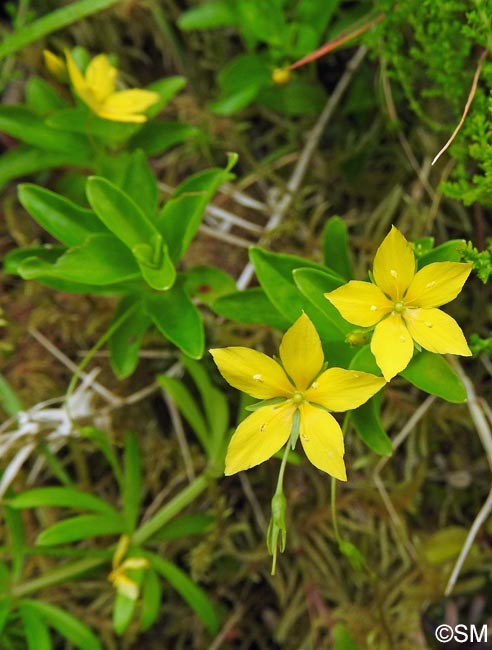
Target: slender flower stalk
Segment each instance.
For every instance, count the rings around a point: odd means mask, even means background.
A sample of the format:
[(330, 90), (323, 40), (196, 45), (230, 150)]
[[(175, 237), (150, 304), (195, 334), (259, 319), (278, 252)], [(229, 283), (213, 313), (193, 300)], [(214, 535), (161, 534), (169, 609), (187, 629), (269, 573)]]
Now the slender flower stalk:
[(368, 373), (336, 368), (324, 369), (324, 357), (319, 337), (314, 326), (306, 314), (302, 314), (284, 336), (280, 345), (280, 363), (260, 352), (242, 347), (233, 347), (210, 350), (218, 369), (229, 384), (258, 399), (266, 401), (255, 406), (255, 411), (238, 425), (227, 450), (225, 474), (230, 475), (257, 465), (271, 457), (289, 441), (293, 448), (298, 436), (309, 460), (319, 469), (341, 480), (346, 480), (343, 434), (338, 423), (329, 411), (346, 411), (360, 406), (384, 386), (384, 380)]
[(399, 230), (393, 226), (376, 253), (373, 269), (374, 282), (352, 281), (324, 295), (348, 322), (363, 327), (375, 327), (371, 342), (371, 350), (387, 382), (406, 368), (414, 353), (414, 344), (434, 353), (443, 354), (447, 353), (470, 356), (470, 351), (462, 331), (454, 319), (438, 308), (454, 299), (460, 292), (472, 268), (472, 263), (439, 262), (429, 264), (416, 272), (416, 260), (411, 246)]

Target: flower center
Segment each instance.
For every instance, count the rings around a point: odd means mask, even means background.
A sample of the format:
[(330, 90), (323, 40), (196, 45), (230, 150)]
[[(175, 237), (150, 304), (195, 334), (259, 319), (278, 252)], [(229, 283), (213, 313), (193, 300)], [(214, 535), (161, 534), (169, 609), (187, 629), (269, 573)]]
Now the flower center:
[(304, 399), (304, 395), (300, 392), (296, 391), (294, 394), (292, 399), (293, 399), (294, 404), (298, 405), (302, 403)]
[(401, 301), (399, 301), (394, 303), (393, 308), (396, 313), (402, 313), (405, 307), (403, 302)]

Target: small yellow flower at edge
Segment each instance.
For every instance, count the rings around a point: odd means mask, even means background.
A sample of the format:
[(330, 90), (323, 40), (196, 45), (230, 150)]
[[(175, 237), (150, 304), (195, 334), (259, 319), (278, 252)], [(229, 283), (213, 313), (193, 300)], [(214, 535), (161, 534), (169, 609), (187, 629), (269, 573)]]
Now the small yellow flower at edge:
[(282, 338), (279, 352), (282, 365), (273, 359), (260, 352), (242, 347), (233, 347), (210, 350), (218, 369), (229, 384), (253, 397), (263, 400), (283, 398), (282, 402), (260, 407), (239, 424), (230, 442), (226, 457), (225, 475), (230, 475), (262, 463), (282, 448), (290, 438), (295, 414), (299, 413), (301, 443), (308, 458), (317, 468), (341, 480), (346, 480), (343, 434), (338, 423), (328, 411), (346, 411), (360, 406), (385, 385), (384, 379), (362, 372), (333, 368), (323, 371), (324, 357), (319, 336), (307, 315), (302, 314)]
[(272, 80), (275, 84), (280, 85), (286, 85), (290, 81), (291, 77), (291, 70), (287, 67), (282, 68), (275, 68), (272, 72)]
[(65, 53), (70, 80), (77, 94), (88, 107), (98, 116), (111, 121), (137, 123), (145, 122), (147, 118), (144, 111), (154, 104), (158, 102), (160, 97), (157, 93), (148, 90), (136, 89), (117, 91), (116, 86), (117, 69), (112, 65), (106, 55), (101, 54), (92, 59), (83, 75), (70, 52), (66, 51)]
[(429, 264), (416, 272), (415, 255), (409, 243), (394, 225), (376, 252), (373, 269), (374, 283), (353, 280), (324, 296), (336, 307), (346, 321), (362, 327), (375, 327), (371, 342), (371, 350), (387, 381), (406, 368), (413, 355), (415, 343), (432, 353), (471, 356), (470, 351), (462, 331), (454, 319), (437, 308), (451, 301), (459, 294), (472, 268), (472, 263), (438, 262)]

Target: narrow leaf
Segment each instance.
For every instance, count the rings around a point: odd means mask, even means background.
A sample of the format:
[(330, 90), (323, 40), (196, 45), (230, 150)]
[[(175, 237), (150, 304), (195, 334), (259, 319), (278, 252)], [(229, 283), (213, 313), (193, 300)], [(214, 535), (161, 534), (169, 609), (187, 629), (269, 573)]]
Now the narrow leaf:
[(125, 442), (124, 463), (124, 478), (123, 501), (124, 515), (127, 533), (130, 534), (134, 531), (137, 523), (139, 513), (142, 488), (142, 477), (141, 458), (138, 443), (135, 434), (130, 432), (126, 436)]
[(96, 496), (75, 488), (63, 487), (41, 487), (28, 490), (9, 499), (8, 504), (11, 508), (20, 509), (48, 507), (63, 507), (72, 508), (78, 510), (90, 510), (102, 514), (106, 514), (111, 517), (117, 517), (118, 513), (108, 503)]
[(36, 541), (37, 544), (43, 546), (63, 544), (99, 536), (112, 535), (117, 535), (123, 533), (125, 529), (125, 524), (123, 518), (119, 516), (109, 516), (108, 514), (98, 515), (82, 515), (59, 521), (42, 532), (38, 537)]

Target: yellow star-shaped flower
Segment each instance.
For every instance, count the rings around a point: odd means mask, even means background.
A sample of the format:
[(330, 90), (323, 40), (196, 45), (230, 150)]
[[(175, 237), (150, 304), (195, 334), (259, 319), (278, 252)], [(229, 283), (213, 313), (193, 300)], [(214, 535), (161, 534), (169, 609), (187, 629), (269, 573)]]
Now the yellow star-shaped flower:
[(83, 75), (70, 52), (66, 51), (65, 53), (69, 77), (75, 91), (85, 104), (98, 116), (113, 121), (131, 123), (141, 123), (147, 120), (144, 111), (157, 102), (160, 98), (158, 93), (140, 89), (136, 89), (117, 91), (116, 87), (117, 69), (110, 62), (106, 55), (101, 54), (92, 59)]
[(324, 357), (319, 337), (315, 328), (307, 315), (302, 314), (282, 338), (279, 352), (281, 364), (260, 352), (242, 347), (233, 347), (210, 350), (219, 371), (229, 384), (258, 399), (269, 400), (280, 398), (281, 402), (263, 405), (240, 423), (232, 438), (227, 452), (225, 474), (230, 475), (257, 465), (274, 455), (290, 438), (297, 412), (299, 416), (300, 439), (306, 455), (313, 465), (341, 480), (346, 480), (343, 434), (338, 423), (328, 411), (345, 411), (358, 407), (380, 390), (385, 383), (383, 379), (367, 373), (337, 368), (330, 368), (323, 371)]
[(450, 302), (458, 295), (472, 268), (472, 263), (439, 262), (429, 264), (416, 272), (415, 255), (409, 243), (398, 229), (393, 226), (376, 253), (373, 270), (374, 283), (359, 281), (353, 281), (325, 295), (347, 321), (362, 327), (375, 327), (371, 342), (371, 350), (387, 381), (406, 368), (412, 357), (415, 343), (428, 351), (441, 354), (447, 353), (470, 356), (470, 351), (462, 331), (456, 321), (437, 307)]

